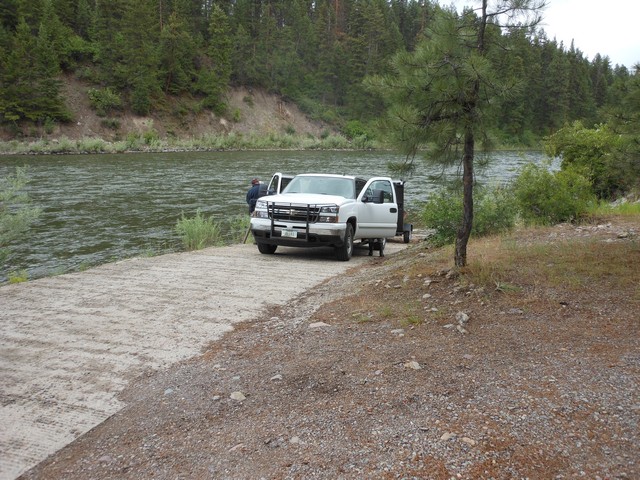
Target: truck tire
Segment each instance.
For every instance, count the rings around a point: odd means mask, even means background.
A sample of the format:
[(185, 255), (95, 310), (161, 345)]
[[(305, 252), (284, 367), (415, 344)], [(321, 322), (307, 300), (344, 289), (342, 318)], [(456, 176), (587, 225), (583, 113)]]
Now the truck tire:
[(343, 261), (349, 261), (352, 255), (353, 251), (353, 228), (351, 224), (347, 222), (345, 233), (344, 241), (342, 245), (336, 248), (336, 256), (338, 260)]
[(277, 248), (277, 245), (272, 245), (264, 243), (257, 242), (258, 249), (260, 253), (265, 254), (274, 254)]
[(410, 243), (411, 239), (411, 230), (405, 230), (403, 233), (403, 237), (404, 243)]

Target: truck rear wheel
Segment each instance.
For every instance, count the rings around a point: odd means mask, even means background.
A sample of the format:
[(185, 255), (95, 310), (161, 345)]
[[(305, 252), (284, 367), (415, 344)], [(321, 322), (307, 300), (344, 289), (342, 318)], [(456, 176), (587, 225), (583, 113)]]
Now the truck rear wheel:
[(351, 224), (347, 222), (345, 233), (344, 241), (341, 246), (336, 248), (336, 255), (338, 260), (343, 261), (347, 261), (351, 258), (353, 251), (353, 228)]
[(260, 253), (265, 254), (274, 254), (277, 248), (277, 245), (272, 245), (264, 243), (257, 242), (258, 249)]

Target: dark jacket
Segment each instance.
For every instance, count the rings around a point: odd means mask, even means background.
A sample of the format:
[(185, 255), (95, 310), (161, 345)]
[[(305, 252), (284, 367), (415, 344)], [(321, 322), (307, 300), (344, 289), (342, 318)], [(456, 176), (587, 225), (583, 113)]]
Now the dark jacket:
[(246, 201), (249, 206), (249, 212), (251, 215), (255, 209), (256, 202), (260, 195), (260, 184), (254, 184), (249, 190), (246, 195)]

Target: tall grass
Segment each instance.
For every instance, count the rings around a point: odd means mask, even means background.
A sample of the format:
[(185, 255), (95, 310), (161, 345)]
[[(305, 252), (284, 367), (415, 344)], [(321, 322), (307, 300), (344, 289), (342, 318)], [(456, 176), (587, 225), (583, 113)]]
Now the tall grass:
[(197, 250), (212, 246), (218, 246), (223, 244), (221, 232), (220, 224), (215, 222), (212, 218), (205, 218), (201, 211), (198, 210), (195, 217), (187, 218), (183, 214), (176, 224), (176, 232), (180, 235), (185, 249), (189, 251), (193, 250)]
[(247, 215), (235, 215), (222, 220), (217, 221), (211, 217), (206, 218), (199, 209), (194, 217), (185, 217), (183, 214), (176, 224), (176, 232), (180, 235), (183, 245), (186, 250), (197, 250), (213, 246), (218, 246), (242, 243), (249, 229), (250, 219)]

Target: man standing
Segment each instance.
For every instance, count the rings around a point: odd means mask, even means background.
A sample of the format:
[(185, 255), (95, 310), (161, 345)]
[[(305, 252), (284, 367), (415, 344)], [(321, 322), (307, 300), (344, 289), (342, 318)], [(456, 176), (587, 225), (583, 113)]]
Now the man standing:
[(255, 209), (256, 202), (260, 195), (260, 182), (258, 178), (254, 178), (251, 182), (251, 187), (246, 195), (246, 201), (249, 206), (249, 213), (252, 214)]

